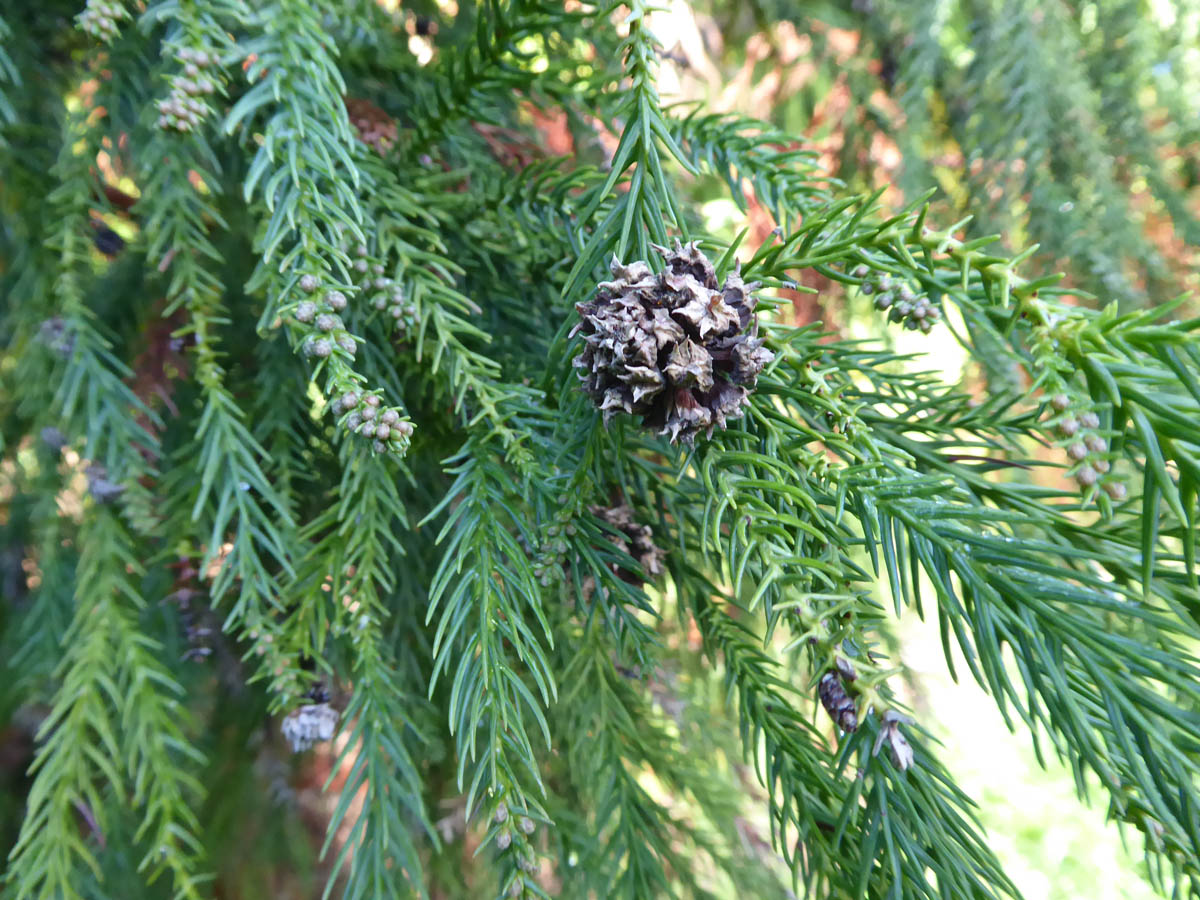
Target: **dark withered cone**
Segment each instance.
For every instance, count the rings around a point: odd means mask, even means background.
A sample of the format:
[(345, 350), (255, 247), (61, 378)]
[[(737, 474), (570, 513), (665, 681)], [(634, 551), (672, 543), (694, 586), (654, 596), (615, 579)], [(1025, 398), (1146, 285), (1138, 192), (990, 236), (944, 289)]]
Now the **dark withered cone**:
[[(633, 508), (622, 504), (613, 507), (591, 506), (590, 511), (622, 534), (625, 540), (613, 535), (610, 540), (635, 559), (644, 573), (652, 578), (663, 573), (662, 563), (663, 551), (654, 543), (652, 529), (635, 521)], [(613, 565), (613, 570), (618, 577), (630, 584), (641, 585), (645, 580), (636, 573)]]
[(853, 732), (857, 730), (858, 724), (854, 700), (849, 697), (838, 671), (831, 669), (821, 676), (818, 686), (818, 693), (821, 703), (839, 728), (846, 732)]
[(712, 264), (693, 242), (684, 247), (677, 242), (673, 250), (655, 246), (665, 263), (665, 271), (655, 274), (644, 260), (624, 265), (614, 259), (610, 267), (615, 280), (601, 283), (592, 299), (575, 306), (582, 320), (571, 333), (583, 333), (585, 348), (574, 361), (586, 390), (603, 413), (606, 423), (619, 412), (642, 416), (645, 427), (657, 429), (671, 440), (691, 443), (701, 430), (711, 437), (714, 427), (725, 428), (727, 420), (741, 417), (759, 373), (774, 356), (758, 337), (754, 310), (758, 283), (744, 284), (736, 269), (719, 286)]

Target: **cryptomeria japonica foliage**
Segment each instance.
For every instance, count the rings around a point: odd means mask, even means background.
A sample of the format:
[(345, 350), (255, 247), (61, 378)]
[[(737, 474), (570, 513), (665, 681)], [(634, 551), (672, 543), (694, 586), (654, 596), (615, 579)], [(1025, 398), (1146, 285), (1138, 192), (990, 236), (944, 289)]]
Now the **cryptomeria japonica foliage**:
[[(935, 619), (951, 666), (989, 691), (1009, 723), (1107, 797), (1109, 814), (1143, 843), (1157, 885), (1190, 896), (1200, 885), (1200, 689), (1196, 525), (1200, 464), (1200, 320), (1175, 320), (1184, 299), (1125, 314), (1113, 296), (1092, 302), (955, 223), (938, 221), (922, 199), (896, 212), (828, 177), (793, 137), (751, 119), (661, 103), (656, 83), (662, 52), (640, 1), (610, 6), (525, 0), (377, 5), (373, 0), (90, 0), (85, 7), (45, 0), (6, 4), (0, 24), (0, 618), (0, 712), (18, 763), (6, 768), (4, 898), (278, 896), (286, 889), (349, 898), (774, 896), (999, 898), (1017, 895), (918, 716), (899, 701), (884, 638), (895, 614)], [(841, 339), (792, 314), (796, 285), (814, 273), (832, 294), (864, 297), (883, 327), (986, 345), (1022, 377), (979, 385), (950, 383), (880, 344)], [(761, 240), (707, 235), (694, 190), (703, 183), (770, 214), (776, 229)], [(547, 121), (571, 152), (550, 152)]]
[(1040, 0), (853, 0), (844, 4), (807, 0), (752, 0), (738, 4), (695, 0), (708, 13), (721, 40), (681, 40), (685, 83), (703, 82), (715, 66), (742, 70), (722, 91), (725, 104), (733, 97), (773, 111), (773, 118), (803, 133), (831, 170), (856, 189), (898, 184), (910, 194), (941, 187), (933, 206), (939, 216), (970, 216), (969, 238), (1002, 231), (1006, 248), (1037, 240), (1036, 264), (1064, 269), (1079, 286), (1135, 305), (1158, 301), (1182, 279), (1196, 285), (1200, 223), (1200, 6), (1193, 0), (1115, 0), (1047, 3)]

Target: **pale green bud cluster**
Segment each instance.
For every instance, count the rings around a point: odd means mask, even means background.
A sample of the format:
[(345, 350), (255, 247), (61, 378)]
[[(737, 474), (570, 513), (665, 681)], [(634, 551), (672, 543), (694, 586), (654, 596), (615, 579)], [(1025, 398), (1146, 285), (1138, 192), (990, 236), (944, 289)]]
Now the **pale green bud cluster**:
[(78, 25), (84, 32), (105, 43), (110, 43), (118, 34), (118, 22), (131, 17), (124, 5), (114, 0), (88, 0), (86, 7), (77, 18)]
[(205, 50), (185, 47), (178, 50), (177, 59), (183, 64), (182, 69), (171, 77), (171, 90), (169, 96), (157, 103), (159, 114), (157, 126), (162, 129), (171, 129), (183, 132), (191, 132), (211, 111), (205, 97), (214, 93), (218, 87), (216, 81), (202, 72), (217, 62), (215, 55)]
[(941, 318), (941, 310), (931, 302), (927, 295), (916, 290), (906, 282), (895, 280), (889, 273), (881, 273), (873, 276), (870, 268), (864, 264), (856, 267), (851, 274), (862, 280), (859, 287), (862, 293), (873, 297), (873, 305), (879, 311), (888, 313), (889, 322), (901, 323), (909, 330), (919, 330), (926, 335)]
[(1072, 464), (1071, 475), (1085, 492), (1098, 486), (1116, 501), (1124, 500), (1127, 494), (1125, 483), (1110, 477), (1109, 443), (1102, 433), (1100, 416), (1090, 407), (1090, 400), (1074, 398), (1063, 391), (1050, 396), (1049, 404), (1051, 415), (1045, 424), (1052, 427), (1059, 437), (1059, 445), (1063, 447)]

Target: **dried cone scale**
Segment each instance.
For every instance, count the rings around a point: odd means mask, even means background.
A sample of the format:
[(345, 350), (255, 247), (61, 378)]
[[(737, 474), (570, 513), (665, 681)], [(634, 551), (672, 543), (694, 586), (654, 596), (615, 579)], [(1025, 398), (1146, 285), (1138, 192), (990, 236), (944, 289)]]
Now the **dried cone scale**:
[(754, 312), (756, 283), (745, 285), (736, 270), (719, 286), (712, 264), (693, 242), (684, 247), (677, 242), (674, 251), (655, 246), (665, 263), (665, 271), (655, 274), (645, 261), (623, 265), (614, 259), (610, 267), (615, 280), (599, 284), (593, 298), (576, 306), (582, 320), (571, 333), (583, 333), (585, 349), (574, 361), (586, 391), (604, 414), (606, 423), (619, 412), (643, 416), (644, 425), (676, 440), (691, 443), (701, 430), (710, 436), (714, 428), (742, 415), (758, 376), (773, 356), (758, 337)]

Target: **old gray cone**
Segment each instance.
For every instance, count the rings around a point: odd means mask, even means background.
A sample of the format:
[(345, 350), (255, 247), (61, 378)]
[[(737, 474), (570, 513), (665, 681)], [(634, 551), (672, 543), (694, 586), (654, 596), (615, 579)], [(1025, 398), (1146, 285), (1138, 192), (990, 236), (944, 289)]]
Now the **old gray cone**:
[(320, 703), (303, 705), (283, 719), (281, 730), (285, 738), (291, 745), (293, 752), (301, 752), (308, 749), (318, 742), (330, 741), (335, 731), (339, 715), (326, 701)]
[(574, 360), (586, 391), (603, 413), (606, 423), (619, 412), (643, 416), (643, 424), (676, 441), (691, 443), (702, 430), (710, 437), (713, 430), (742, 415), (758, 376), (773, 356), (758, 337), (754, 312), (756, 283), (744, 284), (736, 269), (719, 286), (712, 264), (693, 242), (683, 247), (677, 241), (674, 250), (655, 246), (665, 263), (665, 271), (655, 274), (644, 260), (625, 265), (614, 259), (610, 267), (615, 280), (599, 284), (593, 298), (576, 306), (581, 319), (571, 334), (583, 333), (584, 351)]

